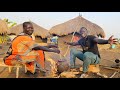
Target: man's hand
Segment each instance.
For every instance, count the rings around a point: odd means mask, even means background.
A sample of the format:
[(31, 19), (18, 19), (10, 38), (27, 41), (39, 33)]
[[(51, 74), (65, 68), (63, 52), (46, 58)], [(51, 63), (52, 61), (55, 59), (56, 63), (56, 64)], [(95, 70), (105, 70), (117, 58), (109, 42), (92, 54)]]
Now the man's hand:
[(116, 44), (117, 40), (118, 39), (113, 39), (113, 35), (108, 39), (108, 43), (111, 44), (109, 45)]
[(58, 49), (54, 49), (54, 52), (59, 54), (60, 52), (60, 50)]

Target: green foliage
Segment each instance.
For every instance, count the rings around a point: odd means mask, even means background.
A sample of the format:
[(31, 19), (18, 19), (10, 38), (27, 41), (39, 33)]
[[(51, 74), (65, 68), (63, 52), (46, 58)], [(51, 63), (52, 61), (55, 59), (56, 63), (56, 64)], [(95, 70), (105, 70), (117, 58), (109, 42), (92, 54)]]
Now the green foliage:
[(17, 23), (12, 21), (8, 21), (10, 20), (5, 18), (4, 21), (6, 21), (8, 25), (9, 29), (10, 28), (14, 26), (18, 24)]
[(8, 27), (10, 28), (18, 24), (14, 22)]
[(0, 35), (0, 44), (7, 43), (10, 39), (11, 38), (7, 35)]

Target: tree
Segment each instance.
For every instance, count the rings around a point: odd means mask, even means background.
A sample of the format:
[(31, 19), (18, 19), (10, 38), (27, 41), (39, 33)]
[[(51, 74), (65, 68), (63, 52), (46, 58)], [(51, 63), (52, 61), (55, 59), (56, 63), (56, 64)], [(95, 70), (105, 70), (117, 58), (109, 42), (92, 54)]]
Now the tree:
[(17, 25), (17, 23), (12, 21), (9, 21), (9, 20), (5, 18), (4, 21), (6, 21), (8, 25), (8, 28), (12, 28), (13, 26)]
[(10, 41), (10, 37), (6, 34), (3, 35), (2, 33), (0, 36), (0, 44), (2, 44), (6, 43)]

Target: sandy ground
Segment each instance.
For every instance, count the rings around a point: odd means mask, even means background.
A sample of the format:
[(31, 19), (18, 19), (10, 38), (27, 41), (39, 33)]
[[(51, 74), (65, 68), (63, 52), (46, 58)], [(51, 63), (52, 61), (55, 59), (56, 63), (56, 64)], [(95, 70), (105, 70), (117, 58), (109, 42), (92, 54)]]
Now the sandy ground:
[[(117, 46), (115, 49), (110, 49), (110, 47), (109, 49), (110, 45), (98, 45), (101, 57), (101, 61), (100, 65), (101, 63), (100, 69), (100, 73), (103, 74), (107, 75), (109, 77), (116, 71), (114, 70), (105, 69), (104, 66), (111, 66), (115, 65), (115, 64), (114, 60), (116, 59), (120, 59), (120, 46), (118, 43)], [(24, 73), (24, 68), (20, 68), (19, 74), (19, 78), (58, 78), (58, 76), (51, 76), (49, 71), (47, 71), (46, 76), (43, 76), (42, 73), (36, 74), (31, 74), (28, 72), (29, 73)], [(15, 73), (16, 69), (14, 68), (13, 68), (11, 73), (8, 72), (8, 68), (6, 67), (1, 67), (0, 65), (0, 78), (15, 78), (16, 73), (15, 75)], [(53, 53), (45, 52), (46, 59), (51, 58), (56, 61), (60, 59), (60, 55)], [(67, 46), (63, 46), (63, 44), (59, 44), (61, 45), (59, 46), (62, 52), (61, 52), (64, 56), (64, 54), (66, 51)], [(74, 78), (79, 78), (81, 74), (82, 73), (78, 70), (80, 69), (75, 69), (75, 71), (68, 71), (71, 72), (77, 72), (79, 73), (75, 75)], [(100, 77), (92, 73), (90, 73), (88, 77), (89, 78), (103, 78), (101, 77)], [(6, 46), (5, 44), (4, 48), (0, 49), (0, 53), (6, 52), (9, 46), (8, 45)], [(78, 67), (82, 65), (82, 62), (81, 61), (77, 59), (76, 62), (76, 64)], [(51, 66), (50, 68), (50, 63), (46, 61), (46, 66), (47, 70), (50, 70)], [(112, 78), (120, 78), (120, 73), (118, 73)], [(1, 59), (5, 56), (1, 55), (0, 56), (0, 63), (4, 61)], [(69, 52), (65, 59), (69, 60)]]

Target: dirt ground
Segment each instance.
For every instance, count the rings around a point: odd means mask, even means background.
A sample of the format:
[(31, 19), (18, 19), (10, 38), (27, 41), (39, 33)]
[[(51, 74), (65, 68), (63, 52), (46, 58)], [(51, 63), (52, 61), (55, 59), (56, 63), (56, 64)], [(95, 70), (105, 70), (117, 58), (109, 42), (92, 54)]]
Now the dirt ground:
[[(115, 61), (113, 60), (118, 59), (120, 59), (120, 45), (118, 44), (117, 43), (116, 48), (112, 49), (108, 48), (111, 46), (109, 45), (98, 45), (101, 57), (100, 69), (100, 73), (105, 75), (109, 77), (108, 78), (114, 74), (115, 70), (112, 70), (104, 68), (106, 66), (111, 66), (116, 65)], [(50, 72), (50, 63), (46, 61), (46, 64), (45, 65), (48, 71), (47, 72), (45, 77), (42, 73), (36, 74), (38, 73), (34, 74), (30, 74), (29, 72), (25, 73), (24, 70), (24, 68), (20, 68), (19, 74), (19, 78), (66, 78), (64, 77), (60, 77), (57, 73), (56, 76), (51, 76), (49, 70)], [(0, 66), (0, 78), (15, 78), (16, 74), (15, 75), (16, 68), (13, 68), (11, 73), (8, 72), (8, 68), (6, 67), (4, 67)], [(46, 59), (51, 58), (56, 61), (60, 59), (60, 55), (53, 53), (45, 52)], [(4, 61), (1, 59), (5, 56), (1, 54), (4, 52), (6, 52), (9, 46), (10, 45), (4, 45), (4, 48), (0, 49), (0, 63)], [(60, 49), (62, 54), (64, 55), (66, 51), (67, 48), (68, 47), (60, 43), (59, 49)], [(72, 78), (79, 78), (81, 74), (81, 71), (80, 73), (79, 68), (74, 69), (76, 70), (67, 71), (70, 72), (79, 72)], [(89, 73), (88, 79), (89, 78), (103, 78), (92, 73)], [(80, 67), (81, 65), (82, 67), (82, 63), (81, 61), (77, 59), (76, 62), (76, 66)], [(120, 78), (120, 74), (119, 72), (114, 76), (112, 77), (114, 78)], [(68, 55), (66, 57), (67, 60), (69, 60), (69, 52)]]

